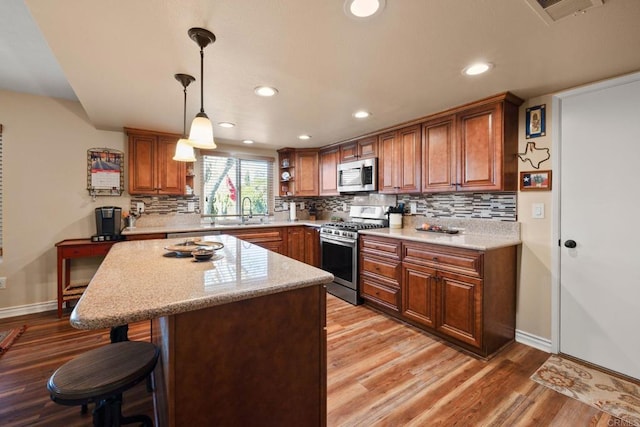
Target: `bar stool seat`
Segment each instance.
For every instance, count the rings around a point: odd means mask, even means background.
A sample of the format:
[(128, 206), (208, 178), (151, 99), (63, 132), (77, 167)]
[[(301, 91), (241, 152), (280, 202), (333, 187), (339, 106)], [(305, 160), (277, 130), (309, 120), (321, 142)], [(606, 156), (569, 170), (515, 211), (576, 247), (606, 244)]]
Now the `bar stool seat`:
[(152, 426), (151, 420), (148, 416), (142, 415), (124, 417), (121, 412), (122, 396), (123, 392), (148, 378), (155, 367), (160, 353), (158, 348), (149, 342), (131, 341), (125, 341), (107, 345), (87, 352), (66, 363), (56, 370), (50, 378), (47, 385), (52, 400), (59, 404), (71, 406), (80, 405), (96, 402), (96, 407), (93, 413), (93, 426), (107, 426), (111, 427), (134, 422), (141, 422), (145, 425)]

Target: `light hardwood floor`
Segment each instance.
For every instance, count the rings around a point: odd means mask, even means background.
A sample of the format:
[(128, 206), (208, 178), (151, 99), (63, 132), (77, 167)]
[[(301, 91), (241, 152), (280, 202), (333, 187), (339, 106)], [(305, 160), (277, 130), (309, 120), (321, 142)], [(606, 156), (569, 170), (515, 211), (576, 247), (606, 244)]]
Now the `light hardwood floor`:
[[(515, 342), (489, 361), (482, 361), (440, 341), (417, 329), (392, 319), (365, 306), (355, 307), (329, 295), (327, 313), (328, 347), (328, 426), (607, 426), (624, 425), (619, 420), (586, 405), (545, 388), (530, 380), (530, 376), (547, 358), (548, 354)], [(56, 368), (81, 353), (109, 342), (108, 331), (79, 331), (70, 327), (67, 316), (58, 320), (54, 311), (16, 318), (0, 319), (0, 331), (16, 325), (28, 324), (27, 331), (0, 360), (0, 426), (91, 426), (90, 414), (81, 416), (77, 407), (63, 407), (50, 401), (45, 382)], [(152, 413), (152, 400), (141, 384), (124, 394), (124, 413)], [(130, 339), (149, 340), (148, 321), (130, 325)]]

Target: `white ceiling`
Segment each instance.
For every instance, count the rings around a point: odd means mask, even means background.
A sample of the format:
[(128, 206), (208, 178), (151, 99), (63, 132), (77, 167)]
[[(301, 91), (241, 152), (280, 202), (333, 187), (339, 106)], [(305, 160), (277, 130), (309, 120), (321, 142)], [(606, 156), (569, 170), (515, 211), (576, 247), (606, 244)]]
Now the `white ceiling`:
[[(524, 0), (387, 0), (385, 12), (368, 21), (351, 20), (343, 12), (343, 0), (111, 0), (25, 0), (0, 1), (0, 89), (73, 99), (75, 94), (97, 129), (120, 130), (124, 126), (180, 133), (182, 129), (182, 88), (172, 75), (185, 72), (198, 78), (189, 88), (188, 121), (199, 110), (199, 47), (186, 35), (190, 27), (205, 27), (217, 35), (217, 41), (205, 49), (205, 110), (214, 122), (229, 121), (238, 124), (234, 129), (215, 128), (216, 138), (226, 141), (255, 140), (258, 147), (319, 146), (345, 140), (508, 90), (524, 99), (640, 70), (640, 0), (605, 0), (604, 5), (547, 25)], [(489, 74), (469, 78), (460, 73), (467, 64), (482, 59), (496, 64)], [(252, 89), (262, 83), (278, 87), (280, 94), (272, 99), (255, 97)], [(367, 120), (354, 120), (352, 112), (365, 108), (374, 114)], [(310, 142), (298, 141), (297, 134), (312, 134)]]

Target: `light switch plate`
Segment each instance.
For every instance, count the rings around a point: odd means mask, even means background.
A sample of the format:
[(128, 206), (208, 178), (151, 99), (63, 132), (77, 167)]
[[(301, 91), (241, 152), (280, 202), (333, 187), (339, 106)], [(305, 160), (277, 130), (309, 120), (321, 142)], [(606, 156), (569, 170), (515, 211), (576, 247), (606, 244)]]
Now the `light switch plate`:
[(6, 277), (0, 277), (0, 289), (6, 289)]
[(300, 210), (304, 210), (305, 208), (305, 202), (300, 202)]
[(195, 210), (195, 202), (188, 202), (187, 205), (187, 211), (190, 212), (194, 212)]
[(417, 202), (410, 202), (410, 213), (413, 214), (417, 214)]
[(345, 202), (343, 202), (342, 206), (342, 210), (345, 211), (349, 210), (348, 209), (347, 203)]
[(533, 203), (532, 206), (532, 218), (535, 219), (544, 219), (545, 217), (545, 208), (544, 203)]

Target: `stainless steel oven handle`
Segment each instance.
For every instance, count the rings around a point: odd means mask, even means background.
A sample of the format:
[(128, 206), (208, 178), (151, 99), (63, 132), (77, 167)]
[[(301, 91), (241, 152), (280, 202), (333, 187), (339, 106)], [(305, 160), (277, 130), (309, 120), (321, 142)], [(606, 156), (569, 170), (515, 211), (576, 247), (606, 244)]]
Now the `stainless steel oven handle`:
[(337, 236), (333, 236), (329, 237), (321, 236), (320, 240), (322, 244), (323, 242), (337, 244), (344, 246), (351, 247), (356, 247), (357, 241), (350, 239)]

